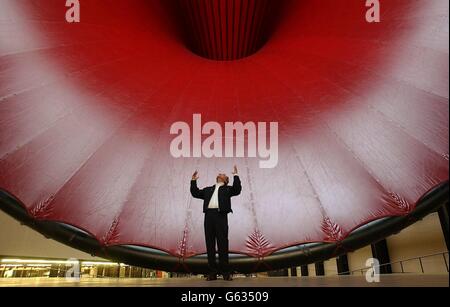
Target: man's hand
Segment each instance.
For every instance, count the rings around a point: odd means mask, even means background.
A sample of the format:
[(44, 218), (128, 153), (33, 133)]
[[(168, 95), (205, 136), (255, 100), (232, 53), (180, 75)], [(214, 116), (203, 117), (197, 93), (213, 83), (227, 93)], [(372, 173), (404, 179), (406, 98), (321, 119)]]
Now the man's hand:
[(234, 166), (234, 169), (232, 173), (234, 177), (235, 176), (238, 175), (238, 171), (237, 166)]
[(192, 177), (193, 182), (194, 181), (197, 181), (199, 178), (198, 171), (195, 171), (195, 172)]

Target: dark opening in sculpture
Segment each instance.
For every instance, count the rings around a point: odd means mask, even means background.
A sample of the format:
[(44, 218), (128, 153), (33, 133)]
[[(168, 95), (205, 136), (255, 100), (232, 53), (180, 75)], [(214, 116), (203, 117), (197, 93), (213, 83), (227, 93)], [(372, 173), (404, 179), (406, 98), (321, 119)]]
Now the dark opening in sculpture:
[[(448, 201), (448, 32), (435, 30), (448, 28), (448, 2), (394, 0), (382, 2), (386, 13), (379, 24), (366, 23), (364, 0), (284, 1), (266, 36), (251, 35), (258, 28), (243, 28), (243, 49), (232, 49), (233, 35), (206, 46), (208, 33), (192, 32), (190, 39), (182, 35), (179, 4), (192, 5), (193, 1), (171, 1), (146, 0), (82, 2), (80, 24), (68, 24), (64, 19), (64, 9), (57, 0), (6, 0), (1, 3), (0, 20), (7, 31), (0, 31), (0, 190), (0, 208), (47, 236), (88, 252), (118, 261), (171, 271), (203, 272), (205, 268), (201, 205), (192, 201), (188, 189), (192, 170), (203, 169), (202, 185), (212, 182), (218, 171), (229, 172), (233, 164), (238, 164), (245, 193), (232, 205), (235, 213), (230, 219), (231, 250), (236, 254), (232, 262), (237, 271), (247, 272), (274, 269), (323, 260), (371, 243), (400, 230)], [(193, 114), (204, 109), (203, 117), (222, 123), (230, 121), (279, 122), (279, 163), (274, 169), (261, 169), (257, 160), (249, 158), (223, 159), (175, 159), (170, 154), (170, 126), (177, 121), (191, 121)], [(221, 1), (213, 12), (226, 14), (237, 3), (262, 11), (255, 1)], [(190, 20), (192, 26), (199, 27), (199, 21)]]

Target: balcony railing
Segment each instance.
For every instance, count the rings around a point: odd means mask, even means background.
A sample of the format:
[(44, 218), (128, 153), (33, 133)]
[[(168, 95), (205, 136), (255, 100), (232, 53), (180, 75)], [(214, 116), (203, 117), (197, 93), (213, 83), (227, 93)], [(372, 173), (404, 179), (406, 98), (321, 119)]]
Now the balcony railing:
[[(449, 252), (441, 252), (443, 253), (438, 253), (424, 256), (411, 258), (399, 261), (389, 263), (371, 267), (365, 267), (350, 271), (339, 274), (342, 275), (351, 275), (360, 274), (365, 275), (367, 271), (376, 268), (381, 268), (389, 266), (393, 268), (394, 273), (410, 274), (415, 273), (415, 274), (420, 273), (424, 274), (433, 273), (426, 270), (425, 265), (426, 261), (434, 258), (437, 259), (433, 261), (433, 266), (438, 267), (439, 263), (445, 265), (446, 272), (449, 273), (449, 262), (448, 258), (449, 256)], [(415, 261), (418, 266), (418, 270), (414, 271), (408, 271), (406, 268), (407, 264), (411, 263)], [(395, 265), (401, 269), (399, 270), (394, 270)]]

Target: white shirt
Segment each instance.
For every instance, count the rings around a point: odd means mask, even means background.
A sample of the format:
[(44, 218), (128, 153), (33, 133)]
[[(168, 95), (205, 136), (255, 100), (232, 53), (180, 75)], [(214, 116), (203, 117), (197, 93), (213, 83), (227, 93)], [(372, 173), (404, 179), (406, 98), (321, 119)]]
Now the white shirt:
[(210, 201), (208, 208), (211, 209), (219, 209), (219, 201), (218, 196), (219, 188), (225, 185), (223, 184), (225, 183), (217, 183), (215, 187), (215, 190)]

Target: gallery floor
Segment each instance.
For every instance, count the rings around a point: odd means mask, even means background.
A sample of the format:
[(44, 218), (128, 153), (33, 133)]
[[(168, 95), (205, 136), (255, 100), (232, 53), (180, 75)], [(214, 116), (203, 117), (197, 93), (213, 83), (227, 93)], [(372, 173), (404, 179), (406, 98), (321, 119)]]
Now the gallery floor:
[(303, 277), (295, 278), (237, 278), (232, 282), (226, 282), (221, 280), (213, 282), (208, 282), (201, 279), (81, 279), (81, 281), (61, 279), (0, 279), (0, 287), (231, 287), (338, 287), (449, 287), (449, 275), (404, 275), (390, 275), (381, 277), (380, 283), (367, 283), (364, 276)]

